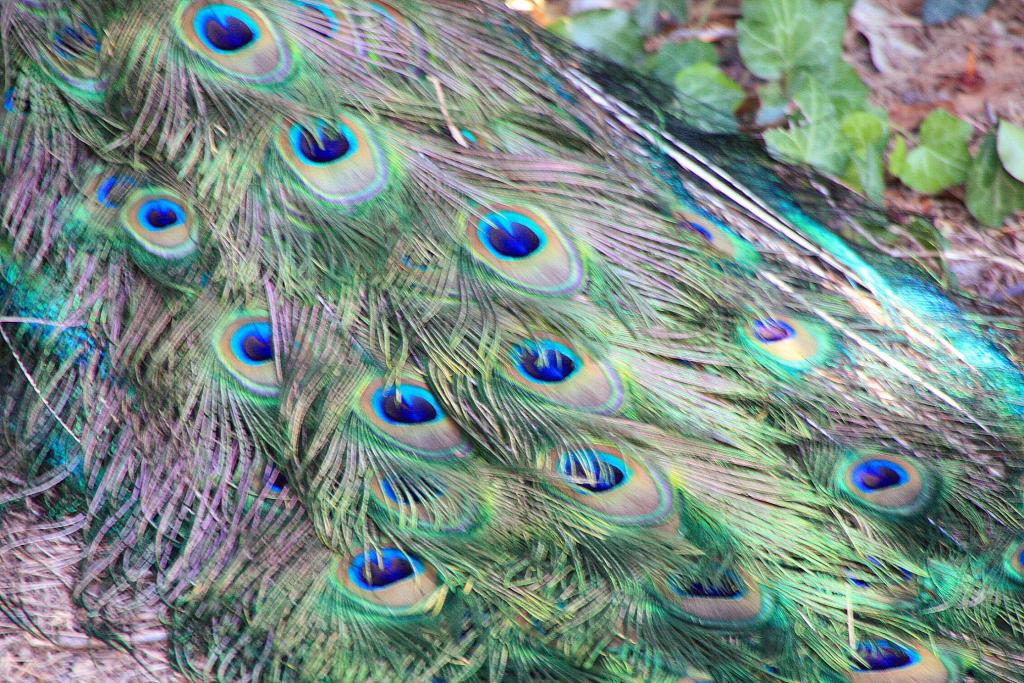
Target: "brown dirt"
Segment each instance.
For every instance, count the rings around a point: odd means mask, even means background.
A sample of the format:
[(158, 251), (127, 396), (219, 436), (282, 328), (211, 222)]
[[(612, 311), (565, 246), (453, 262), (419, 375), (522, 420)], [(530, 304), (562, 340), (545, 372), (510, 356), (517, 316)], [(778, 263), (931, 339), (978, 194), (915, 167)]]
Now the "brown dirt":
[(134, 645), (131, 652), (117, 648), (86, 633), (82, 627), (83, 619), (69, 596), (81, 550), (74, 518), (46, 522), (42, 512), (27, 510), (5, 510), (0, 525), (0, 598), (18, 605), (14, 611), (19, 620), (31, 622), (35, 627), (28, 631), (18, 625), (0, 608), (0, 680), (7, 683), (184, 683), (183, 679), (170, 668), (166, 658), (166, 633), (160, 625), (160, 614), (150, 611), (140, 612), (133, 633), (125, 635)]

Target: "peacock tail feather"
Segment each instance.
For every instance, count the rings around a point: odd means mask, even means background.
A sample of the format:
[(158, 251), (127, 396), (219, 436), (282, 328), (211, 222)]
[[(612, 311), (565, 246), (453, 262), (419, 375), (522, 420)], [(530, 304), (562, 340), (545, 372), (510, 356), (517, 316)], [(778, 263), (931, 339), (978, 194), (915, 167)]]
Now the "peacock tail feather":
[(59, 3), (0, 0), (6, 99), (0, 115), (0, 335), (4, 344), (0, 510), (32, 498), (72, 514), (83, 549), (72, 594), (97, 633), (123, 633), (140, 610), (166, 606), (170, 659), (195, 681), (461, 681), (476, 680), (922, 683), (1020, 680), (1024, 606), (1021, 374), (1006, 334), (1013, 323), (983, 318), (955, 293), (838, 236), (842, 228), (881, 220), (871, 208), (827, 194), (827, 184), (774, 165), (756, 145), (738, 136), (705, 133), (666, 113), (656, 87), (527, 27), (495, 0), (139, 0)]

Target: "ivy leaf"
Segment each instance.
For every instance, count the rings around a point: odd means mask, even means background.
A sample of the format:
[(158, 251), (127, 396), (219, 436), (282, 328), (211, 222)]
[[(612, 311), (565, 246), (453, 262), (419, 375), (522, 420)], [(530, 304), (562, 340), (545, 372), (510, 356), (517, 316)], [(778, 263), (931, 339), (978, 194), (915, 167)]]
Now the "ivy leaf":
[(967, 179), (965, 203), (973, 216), (982, 223), (991, 227), (999, 227), (1008, 216), (1024, 208), (1024, 183), (1019, 182), (1006, 171), (1000, 162), (995, 134), (989, 134), (983, 142), (976, 157), (972, 161)]
[(867, 109), (870, 91), (853, 67), (844, 61), (839, 59), (827, 68), (810, 71), (802, 69), (795, 72), (791, 80), (791, 90), (796, 93), (805, 88), (809, 81), (816, 81), (827, 93), (839, 117), (851, 112)]
[(843, 134), (835, 108), (822, 86), (811, 79), (793, 99), (801, 113), (801, 123), (792, 125), (787, 129), (777, 129), (766, 131), (765, 138), (770, 151), (780, 158), (804, 162), (826, 172), (841, 175), (847, 168), (850, 147)]
[(778, 79), (799, 69), (826, 70), (840, 59), (843, 37), (846, 27), (846, 10), (841, 2), (815, 2), (811, 0), (745, 0), (742, 7), (744, 18), (737, 23), (740, 53), (745, 65), (754, 75), (767, 80)]
[(919, 146), (908, 153), (904, 142), (900, 139), (890, 159), (890, 171), (908, 187), (924, 194), (935, 194), (965, 181), (970, 159), (967, 143), (971, 134), (971, 125), (943, 110), (937, 110), (929, 114), (921, 125)]
[(884, 110), (880, 111), (859, 111), (848, 114), (843, 118), (842, 127), (845, 136), (855, 150), (860, 150), (886, 143), (888, 138), (888, 122)]
[(715, 65), (703, 62), (681, 70), (675, 75), (674, 84), (676, 92), (680, 95), (700, 102), (720, 111), (734, 112), (746, 97), (745, 91), (734, 81)]
[(907, 168), (907, 162), (908, 150), (906, 142), (904, 138), (898, 137), (890, 154), (889, 163), (889, 172), (898, 177), (902, 176), (905, 172)]
[(654, 34), (657, 30), (659, 16), (666, 16), (678, 22), (686, 22), (688, 14), (687, 0), (640, 0), (633, 12), (634, 19), (641, 32), (646, 35)]
[(643, 54), (643, 39), (639, 29), (628, 12), (620, 9), (603, 9), (583, 12), (570, 17), (560, 18), (549, 26), (550, 30), (574, 43), (579, 47), (593, 51), (611, 60), (621, 64), (630, 64)]
[(845, 178), (876, 202), (881, 202), (884, 197), (885, 182), (884, 175), (884, 154), (889, 136), (889, 129), (887, 115), (884, 110), (851, 112), (842, 119), (841, 127), (844, 136), (851, 146), (850, 163)]
[(716, 48), (710, 44), (695, 40), (681, 43), (665, 43), (658, 52), (648, 58), (644, 66), (646, 71), (659, 80), (667, 84), (673, 84), (677, 73), (682, 70), (702, 62), (717, 64), (719, 57)]
[(997, 149), (999, 158), (1007, 172), (1018, 180), (1024, 182), (1024, 129), (1007, 121), (1003, 120), (999, 122), (997, 137)]
[(925, 24), (937, 24), (946, 22), (962, 15), (973, 17), (978, 16), (985, 12), (992, 3), (992, 0), (925, 0), (922, 9), (922, 19)]

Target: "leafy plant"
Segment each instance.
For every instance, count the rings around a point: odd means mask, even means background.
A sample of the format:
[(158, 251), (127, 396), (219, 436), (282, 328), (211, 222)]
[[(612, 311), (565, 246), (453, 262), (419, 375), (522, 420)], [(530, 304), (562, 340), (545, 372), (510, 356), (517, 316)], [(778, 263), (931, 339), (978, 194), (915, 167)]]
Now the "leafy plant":
[(994, 227), (1001, 225), (1007, 217), (1024, 208), (1024, 183), (1019, 182), (1007, 172), (1000, 160), (997, 150), (996, 136), (990, 133), (983, 142), (976, 157), (972, 160), (967, 178), (965, 203), (972, 215), (983, 224)]
[[(937, 194), (966, 182), (965, 204), (981, 223), (995, 227), (1024, 204), (1024, 128), (1001, 121), (997, 135), (988, 136), (973, 159), (967, 147), (973, 133), (970, 124), (942, 110), (933, 111), (921, 124), (917, 144), (911, 149), (903, 136), (898, 137), (886, 162), (891, 132), (887, 111), (871, 106), (868, 89), (855, 70), (841, 58), (847, 14), (854, 0), (744, 0), (737, 30), (739, 53), (747, 70), (764, 81), (756, 88), (760, 105), (754, 122), (762, 126), (780, 126), (765, 131), (766, 145), (775, 156), (808, 164), (841, 179), (879, 203), (884, 199), (886, 169), (907, 187), (925, 194)], [(667, 42), (653, 55), (644, 54), (644, 38), (654, 34), (668, 22), (679, 23), (687, 19), (687, 0), (641, 0), (631, 12), (619, 9), (589, 10), (556, 22), (552, 29), (578, 44), (620, 63), (634, 66), (673, 88), (684, 102), (694, 125), (713, 130), (735, 130), (733, 115), (746, 99), (746, 92), (718, 66), (719, 54), (715, 46), (701, 41)], [(922, 11), (925, 22), (938, 23), (960, 15), (980, 15), (992, 0), (926, 0)], [(693, 117), (692, 101), (701, 103), (723, 116)]]
[(619, 9), (603, 9), (584, 12), (570, 17), (563, 17), (549, 25), (549, 29), (581, 47), (598, 53), (609, 59), (622, 64), (633, 64), (638, 56), (643, 54), (643, 37), (640, 29), (629, 12)]
[(812, 0), (746, 0), (743, 4), (743, 19), (737, 23), (740, 54), (746, 67), (756, 76), (770, 80), (789, 76), (799, 69), (827, 72), (832, 65), (840, 61), (843, 35), (846, 27), (846, 10), (840, 2), (816, 2)]
[(664, 83), (672, 85), (676, 80), (676, 74), (699, 63), (718, 64), (718, 53), (713, 45), (697, 41), (678, 42), (666, 42), (659, 51), (649, 57), (646, 61), (643, 68), (648, 73)]
[(889, 162), (889, 170), (910, 188), (925, 194), (935, 194), (961, 183), (966, 179), (970, 158), (968, 146), (972, 130), (970, 124), (943, 110), (935, 110), (927, 116), (920, 127), (920, 145), (909, 152), (904, 138), (898, 138)]

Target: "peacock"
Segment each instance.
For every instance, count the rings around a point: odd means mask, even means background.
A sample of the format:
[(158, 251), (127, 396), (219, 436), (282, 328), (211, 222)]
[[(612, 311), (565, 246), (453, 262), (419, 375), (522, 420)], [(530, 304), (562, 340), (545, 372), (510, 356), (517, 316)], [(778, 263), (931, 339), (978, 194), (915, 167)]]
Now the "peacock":
[[(659, 85), (562, 43), (491, 0), (0, 0), (4, 103), (0, 116), (0, 433), (0, 511), (7, 518), (29, 501), (72, 523), (82, 547), (71, 592), (90, 631), (125, 649), (137, 614), (164, 609), (168, 656), (185, 680), (305, 682), (607, 681), (931, 683), (1024, 681), (1024, 381), (1018, 361), (1019, 325), (850, 236), (888, 218), (828, 180), (772, 160), (751, 138), (702, 126), (715, 112), (671, 109)], [(12, 595), (0, 595), (0, 609), (30, 630), (34, 616)]]

